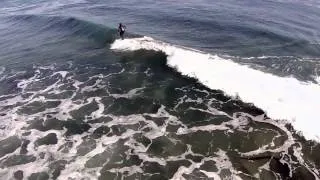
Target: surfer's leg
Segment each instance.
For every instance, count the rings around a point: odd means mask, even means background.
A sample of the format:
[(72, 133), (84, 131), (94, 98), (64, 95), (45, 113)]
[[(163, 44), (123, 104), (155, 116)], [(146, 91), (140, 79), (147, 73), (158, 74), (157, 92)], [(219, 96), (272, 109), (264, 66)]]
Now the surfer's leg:
[(124, 32), (120, 32), (120, 36), (123, 41), (124, 38)]

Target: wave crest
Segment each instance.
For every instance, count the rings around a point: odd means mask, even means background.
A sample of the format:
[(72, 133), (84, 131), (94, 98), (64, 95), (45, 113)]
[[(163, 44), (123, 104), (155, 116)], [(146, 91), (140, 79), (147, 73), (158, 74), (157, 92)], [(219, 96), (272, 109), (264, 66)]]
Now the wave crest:
[(141, 49), (150, 50), (161, 51), (168, 55), (167, 62), (168, 66), (173, 67), (183, 75), (197, 79), (203, 84), (212, 89), (219, 89), (224, 91), (227, 95), (234, 96), (239, 96), (243, 101), (251, 103), (264, 110), (272, 119), (282, 119), (289, 120), (297, 130), (302, 131), (304, 136), (309, 139), (320, 140), (320, 133), (317, 127), (320, 116), (318, 112), (320, 105), (320, 85), (313, 83), (306, 83), (291, 77), (281, 77), (259, 71), (243, 65), (240, 65), (230, 60), (196, 50), (170, 44), (155, 40), (149, 37), (136, 38), (121, 40), (117, 40), (112, 43), (110, 48), (114, 50), (125, 51), (133, 51)]

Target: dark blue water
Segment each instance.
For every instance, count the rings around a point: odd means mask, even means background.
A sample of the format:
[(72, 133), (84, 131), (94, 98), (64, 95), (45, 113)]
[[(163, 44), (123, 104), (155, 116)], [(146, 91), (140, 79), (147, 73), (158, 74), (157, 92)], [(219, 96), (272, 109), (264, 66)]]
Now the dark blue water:
[[(314, 92), (319, 91), (320, 71), (320, 15), (319, 2), (230, 0), (216, 2), (205, 0), (195, 2), (190, 0), (180, 1), (167, 0), (159, 2), (149, 0), (117, 1), (85, 0), (38, 0), (26, 1), (20, 0), (8, 1), (0, 1), (0, 179), (91, 179), (319, 179), (320, 165), (319, 144), (295, 130), (306, 131), (289, 119), (269, 118), (268, 111), (255, 106), (255, 102), (243, 102), (241, 95), (234, 97), (223, 91), (225, 87), (212, 88), (199, 80), (180, 75), (181, 69), (168, 66), (168, 54), (156, 50), (113, 51), (109, 48), (118, 37), (116, 29), (120, 21), (127, 26), (126, 39), (148, 36), (176, 47), (184, 46), (226, 59), (281, 79), (290, 77), (303, 88), (311, 84)], [(313, 108), (318, 103), (308, 104), (310, 97), (319, 98), (317, 94), (301, 94), (300, 86), (288, 86), (288, 94), (297, 93), (303, 106), (297, 108), (292, 117)], [(291, 101), (280, 98), (276, 101), (284, 101), (284, 111)], [(275, 84), (274, 92), (281, 90), (281, 84)], [(317, 112), (313, 112), (312, 119), (318, 119)], [(237, 78), (231, 74), (225, 74), (232, 79)], [(196, 56), (194, 66), (199, 63)], [(262, 93), (261, 98), (269, 96)], [(248, 80), (248, 84), (257, 84)]]

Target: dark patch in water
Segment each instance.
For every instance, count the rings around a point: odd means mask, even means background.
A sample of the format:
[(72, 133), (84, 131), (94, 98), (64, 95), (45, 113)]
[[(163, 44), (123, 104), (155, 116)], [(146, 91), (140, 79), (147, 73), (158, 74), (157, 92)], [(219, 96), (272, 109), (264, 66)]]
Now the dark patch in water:
[(209, 172), (217, 172), (218, 170), (217, 165), (216, 167), (216, 162), (212, 161), (205, 161), (205, 163), (199, 167), (201, 168), (199, 169), (202, 169)]
[(143, 135), (139, 134), (135, 134), (134, 137), (134, 138), (137, 142), (142, 143), (146, 148), (152, 141)]
[(49, 133), (49, 134), (42, 138), (38, 138), (40, 139), (36, 140), (35, 145), (37, 146), (46, 145), (57, 144), (58, 141), (56, 133)]
[(290, 171), (289, 166), (285, 163), (283, 163), (279, 161), (281, 160), (275, 157), (273, 157), (270, 162), (270, 168), (271, 170), (280, 174), (282, 179), (286, 179), (290, 177), (289, 176)]
[(187, 180), (192, 180), (196, 179), (203, 180), (214, 180), (213, 178), (209, 178), (203, 173), (198, 169), (195, 169), (192, 173), (188, 174), (183, 174), (182, 176)]
[(27, 105), (22, 107), (19, 112), (19, 113), (26, 114), (30, 115), (33, 114), (45, 111), (46, 109), (51, 108), (57, 107), (61, 102), (59, 101), (54, 101), (52, 102), (33, 102)]
[(182, 154), (187, 150), (187, 146), (184, 144), (180, 142), (174, 142), (167, 138), (167, 137), (162, 136), (152, 140), (152, 144), (150, 145), (148, 150), (147, 152), (155, 156), (160, 157), (176, 156), (180, 154)]
[(107, 126), (101, 126), (99, 127), (93, 131), (92, 137), (96, 139), (100, 138), (104, 135), (109, 133), (110, 132), (110, 128)]
[(112, 154), (112, 152), (104, 151), (103, 153), (97, 154), (95, 155), (91, 158), (85, 163), (85, 167), (89, 168), (102, 167), (104, 164), (106, 162), (111, 158)]
[(65, 160), (60, 160), (53, 162), (48, 166), (50, 170), (51, 173), (52, 171), (52, 179), (57, 179), (63, 169), (65, 169), (65, 167), (67, 163), (67, 161)]
[(110, 107), (108, 108), (107, 113), (110, 113), (116, 115), (128, 115), (133, 114), (152, 113), (156, 113), (158, 109), (159, 109), (161, 105), (156, 103), (151, 100), (153, 99), (149, 99), (138, 97), (136, 98), (131, 99), (123, 98), (119, 98), (114, 100), (114, 104)]
[(95, 119), (89, 121), (87, 122), (91, 124), (100, 123), (107, 123), (113, 120), (112, 118), (107, 116), (108, 117), (103, 117)]
[(26, 164), (32, 162), (34, 162), (36, 159), (37, 158), (31, 155), (13, 155), (5, 159), (1, 162), (1, 168), (7, 167), (14, 166), (22, 164)]
[(166, 167), (161, 166), (159, 163), (155, 162), (144, 162), (143, 164), (143, 168), (144, 172), (152, 174), (160, 173), (158, 174), (164, 174), (165, 170), (163, 169)]
[(36, 173), (32, 173), (28, 178), (28, 180), (48, 180), (49, 179), (49, 175), (45, 172), (40, 172)]
[(64, 126), (64, 122), (53, 118), (48, 118), (50, 119), (46, 119), (45, 121), (41, 119), (42, 120), (35, 120), (31, 121), (29, 127), (26, 129), (35, 129), (40, 131), (57, 130), (62, 130)]
[(84, 119), (86, 115), (87, 116), (90, 115), (90, 114), (98, 109), (98, 106), (96, 102), (94, 101), (89, 104), (84, 106), (83, 106), (80, 108), (71, 112), (70, 113), (74, 119)]
[(7, 154), (10, 153), (14, 152), (21, 144), (21, 140), (16, 136), (13, 136), (9, 137), (5, 139), (0, 141), (0, 157), (2, 157)]
[(312, 173), (308, 171), (305, 167), (301, 166), (297, 168), (293, 171), (292, 176), (292, 178), (290, 179), (295, 180), (299, 180), (303, 179), (314, 180), (316, 179)]
[(83, 141), (77, 148), (77, 155), (82, 156), (86, 155), (88, 153), (94, 149), (96, 148), (96, 141), (94, 139), (90, 139), (90, 138), (85, 137), (84, 136)]
[(23, 175), (23, 171), (19, 170), (15, 172), (14, 173), (13, 175), (16, 180), (22, 180), (24, 176)]
[(67, 136), (77, 134), (82, 134), (82, 133), (87, 131), (92, 127), (89, 124), (81, 121), (71, 120), (67, 120), (69, 121), (64, 122), (64, 127), (67, 128), (67, 131), (65, 135)]

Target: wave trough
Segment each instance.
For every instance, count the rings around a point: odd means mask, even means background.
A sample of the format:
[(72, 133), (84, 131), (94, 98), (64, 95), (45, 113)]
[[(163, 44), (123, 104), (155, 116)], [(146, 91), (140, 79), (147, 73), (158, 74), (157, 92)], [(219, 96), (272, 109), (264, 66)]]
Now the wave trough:
[(265, 111), (269, 117), (276, 119), (287, 120), (293, 125), (295, 129), (302, 132), (307, 139), (320, 140), (320, 132), (318, 129), (320, 115), (317, 110), (320, 108), (320, 85), (309, 82), (303, 82), (291, 77), (279, 77), (272, 74), (262, 72), (248, 67), (244, 65), (240, 65), (230, 60), (196, 50), (170, 44), (155, 40), (149, 37), (143, 37), (121, 40), (117, 40), (112, 43), (110, 48), (113, 50), (128, 51), (140, 50), (138, 49), (161, 51), (168, 55), (167, 62), (168, 66), (174, 68), (183, 75), (197, 79), (203, 84), (212, 89), (219, 89), (225, 92), (227, 95), (240, 97), (243, 101), (251, 103)]

